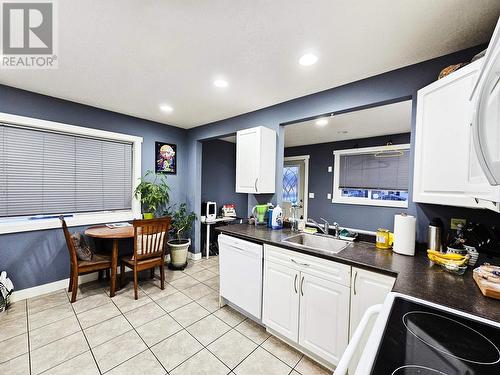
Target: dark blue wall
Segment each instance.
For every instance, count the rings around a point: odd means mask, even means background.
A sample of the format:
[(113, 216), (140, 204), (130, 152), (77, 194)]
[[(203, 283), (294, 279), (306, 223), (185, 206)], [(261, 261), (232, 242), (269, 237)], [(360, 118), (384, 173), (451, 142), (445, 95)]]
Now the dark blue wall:
[[(186, 201), (185, 184), (186, 180), (187, 156), (186, 141), (187, 131), (182, 129), (129, 116), (34, 93), (6, 86), (0, 85), (0, 112), (93, 128), (139, 136), (143, 137), (142, 152), (142, 171), (149, 169), (154, 169), (154, 141), (161, 141), (177, 143), (178, 159), (178, 173), (174, 176), (168, 176), (168, 180), (171, 187), (171, 202)], [(69, 259), (61, 230), (44, 230), (0, 235), (0, 270), (7, 270), (17, 290), (52, 282), (69, 277)], [(72, 231), (83, 228), (71, 228)]]
[(215, 201), (219, 211), (223, 204), (232, 203), (236, 205), (237, 214), (246, 218), (248, 194), (238, 193), (235, 192), (236, 173), (236, 144), (230, 142), (218, 140), (203, 141), (202, 160), (202, 184), (201, 197), (202, 201)]
[[(238, 130), (261, 125), (275, 129), (278, 135), (277, 165), (283, 165), (284, 131), (280, 124), (311, 116), (406, 98), (413, 98), (412, 130), (415, 129), (416, 91), (434, 81), (441, 69), (451, 64), (468, 60), (485, 46), (473, 48), (406, 67), (260, 110), (185, 131), (180, 129), (67, 101), (52, 98), (0, 85), (0, 112), (4, 112), (72, 124), (131, 134), (144, 137), (142, 170), (152, 168), (154, 164), (154, 140), (177, 142), (179, 155), (178, 174), (169, 178), (173, 201), (183, 201), (186, 197), (191, 208), (199, 215), (202, 196), (202, 140), (212, 139), (231, 134)], [(67, 277), (68, 263), (62, 235), (59, 231), (40, 231), (0, 236), (0, 269), (7, 269), (12, 275), (18, 289), (55, 281)], [(424, 240), (428, 221), (432, 216), (451, 217), (467, 217), (486, 222), (498, 222), (500, 215), (482, 210), (471, 210), (441, 206), (415, 204), (409, 201), (408, 213), (417, 215), (419, 241)], [(354, 227), (370, 227), (378, 217), (366, 214), (371, 208), (366, 208), (357, 215), (352, 215), (351, 220), (359, 220)], [(196, 221), (194, 252), (200, 252), (199, 237), (200, 224)], [(277, 192), (275, 200), (280, 200), (281, 172), (277, 171), (276, 180)], [(413, 163), (414, 132), (410, 140), (412, 144), (411, 163)], [(251, 195), (247, 198), (250, 207), (256, 199)]]
[(285, 148), (284, 157), (290, 156), (309, 155), (309, 178), (308, 183), (309, 193), (313, 192), (316, 198), (308, 199), (308, 217), (318, 220), (322, 217), (332, 222), (336, 221), (342, 226), (359, 229), (374, 231), (381, 227), (392, 228), (395, 214), (407, 210), (398, 208), (344, 204), (332, 203), (327, 197), (327, 193), (332, 193), (333, 187), (333, 173), (328, 171), (328, 166), (334, 166), (333, 150), (336, 150), (386, 145), (390, 141), (394, 144), (410, 143), (410, 133), (384, 136), (326, 143)]
[[(348, 110), (359, 107), (392, 102), (403, 99), (412, 99), (412, 128), (410, 162), (410, 195), (412, 194), (414, 147), (414, 137), (416, 106), (416, 94), (419, 89), (435, 81), (440, 71), (447, 66), (461, 62), (469, 61), (476, 54), (486, 47), (482, 45), (409, 66), (317, 93), (292, 100), (256, 111), (191, 129), (188, 136), (189, 157), (188, 188), (188, 200), (195, 211), (200, 206), (201, 194), (201, 140), (221, 137), (239, 130), (260, 125), (276, 130), (278, 136), (277, 165), (283, 164), (284, 133), (282, 124), (296, 120), (328, 113)], [(417, 239), (424, 242), (429, 219), (436, 214), (445, 218), (450, 215), (450, 211), (457, 213), (464, 217), (474, 217), (486, 222), (500, 218), (499, 216), (483, 210), (479, 211), (451, 208), (443, 206), (418, 205), (410, 200), (408, 210), (410, 214), (417, 216)], [(376, 227), (375, 220), (378, 216), (364, 214), (372, 209), (365, 207), (361, 214), (356, 215), (357, 227)], [(281, 201), (281, 186), (282, 172), (280, 167), (277, 172), (276, 181), (277, 192), (274, 200)], [(249, 195), (249, 207), (256, 201), (255, 196)], [(199, 236), (197, 236), (195, 251), (199, 251)], [(198, 223), (195, 234), (199, 233), (200, 228)]]

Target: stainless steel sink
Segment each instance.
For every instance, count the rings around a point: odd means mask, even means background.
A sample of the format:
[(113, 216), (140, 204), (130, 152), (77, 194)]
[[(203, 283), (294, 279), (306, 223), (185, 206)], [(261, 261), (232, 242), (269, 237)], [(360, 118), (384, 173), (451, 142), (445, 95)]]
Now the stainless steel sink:
[(282, 240), (282, 242), (286, 242), (300, 247), (311, 249), (318, 250), (331, 253), (338, 253), (347, 247), (350, 243), (350, 242), (338, 239), (328, 235), (316, 234), (301, 233), (288, 237)]

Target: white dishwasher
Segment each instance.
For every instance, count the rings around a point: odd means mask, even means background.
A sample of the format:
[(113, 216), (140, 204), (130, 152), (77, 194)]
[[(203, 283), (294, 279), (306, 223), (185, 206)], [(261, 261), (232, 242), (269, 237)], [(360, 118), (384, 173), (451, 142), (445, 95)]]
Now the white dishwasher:
[(219, 252), (220, 282), (220, 295), (226, 300), (260, 320), (262, 315), (262, 283), (263, 261), (263, 246), (237, 238), (222, 234), (218, 236)]

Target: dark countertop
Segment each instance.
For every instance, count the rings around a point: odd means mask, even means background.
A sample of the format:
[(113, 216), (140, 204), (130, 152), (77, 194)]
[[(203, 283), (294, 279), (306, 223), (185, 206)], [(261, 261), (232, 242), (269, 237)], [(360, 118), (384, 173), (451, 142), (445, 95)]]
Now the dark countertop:
[(442, 270), (439, 266), (431, 264), (424, 252), (417, 252), (414, 257), (396, 254), (391, 251), (375, 249), (374, 244), (365, 242), (355, 242), (346, 249), (336, 254), (329, 254), (325, 252), (304, 249), (281, 241), (294, 233), (288, 229), (274, 230), (247, 224), (234, 224), (215, 228), (219, 232), (255, 242), (270, 244), (331, 260), (395, 276), (396, 280), (393, 291), (419, 298), (470, 313), (491, 320), (500, 321), (500, 301), (483, 296), (472, 277), (472, 271), (470, 267), (463, 276), (457, 276)]

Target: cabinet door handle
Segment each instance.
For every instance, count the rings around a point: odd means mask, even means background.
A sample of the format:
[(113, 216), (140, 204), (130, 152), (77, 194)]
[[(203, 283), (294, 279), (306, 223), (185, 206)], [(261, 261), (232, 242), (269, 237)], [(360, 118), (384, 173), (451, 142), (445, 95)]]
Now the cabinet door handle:
[(297, 286), (297, 276), (299, 275), (295, 274), (294, 285), (294, 289), (296, 294), (298, 293)]
[(301, 296), (305, 295), (304, 294), (303, 290), (304, 276), (302, 276), (300, 286)]
[(358, 276), (357, 271), (355, 271), (353, 283), (353, 294), (355, 295), (357, 294), (356, 290), (356, 286), (357, 274)]
[(255, 187), (255, 191), (258, 192), (257, 181), (258, 183), (258, 176), (255, 180), (254, 187)]
[(290, 260), (294, 263), (298, 265), (305, 266), (305, 267), (309, 267), (310, 265), (310, 264), (298, 262), (296, 261), (292, 258)]

